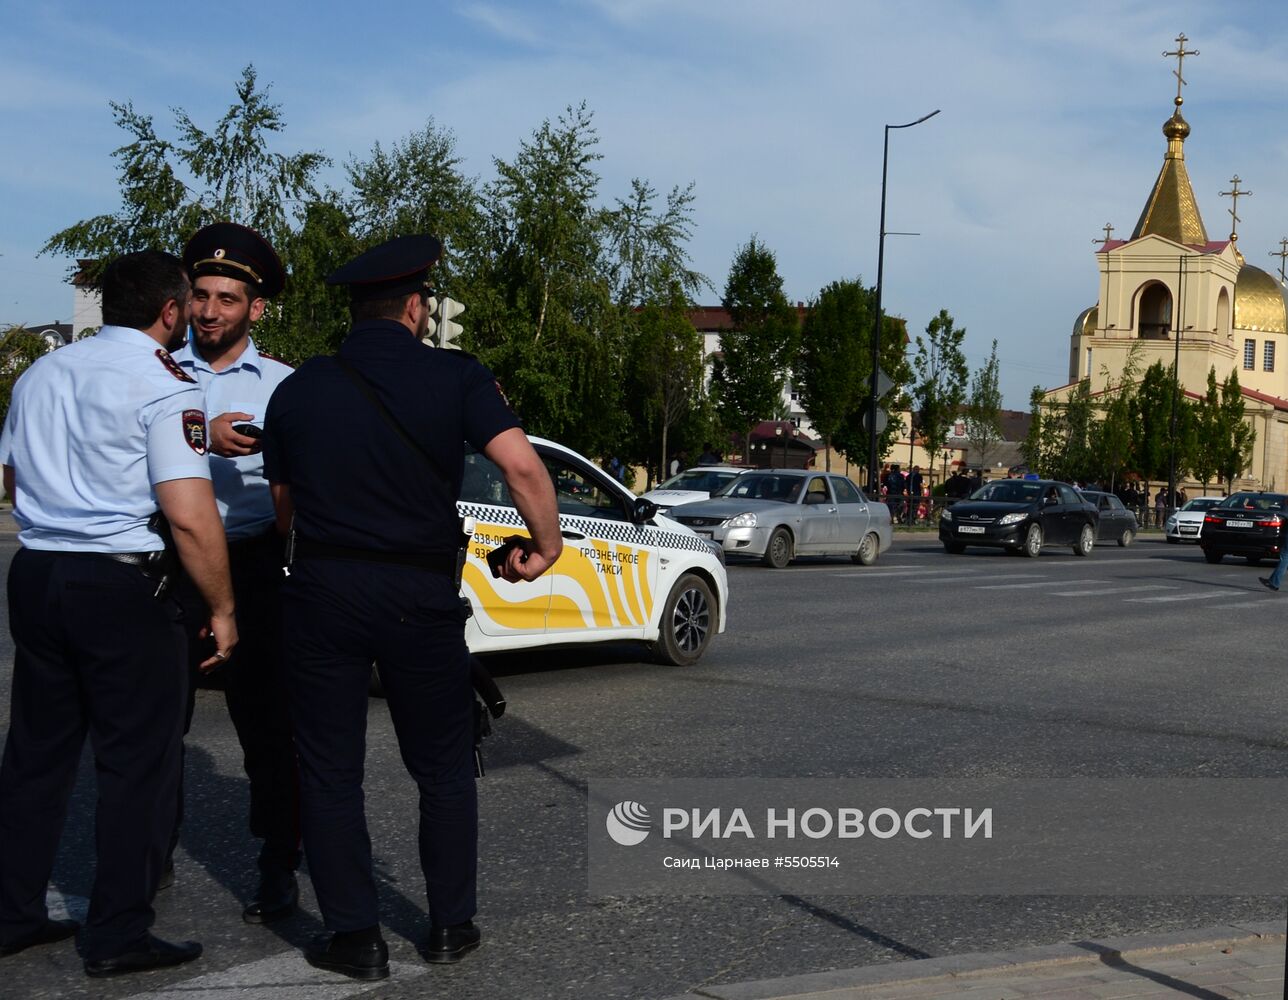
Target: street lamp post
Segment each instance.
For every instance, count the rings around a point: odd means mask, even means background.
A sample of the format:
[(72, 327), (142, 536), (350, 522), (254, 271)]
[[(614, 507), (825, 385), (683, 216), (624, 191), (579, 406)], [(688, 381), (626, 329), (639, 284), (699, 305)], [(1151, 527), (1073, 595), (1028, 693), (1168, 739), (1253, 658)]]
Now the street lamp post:
[(878, 433), (876, 425), (877, 409), (877, 394), (880, 341), (882, 321), (882, 292), (886, 197), (888, 169), (888, 146), (890, 130), (908, 128), (919, 124), (940, 113), (940, 108), (912, 122), (900, 125), (884, 125), (883, 163), (880, 216), (880, 227), (874, 327), (872, 339), (869, 411), (868, 416), (869, 445), (868, 490), (875, 490), (878, 471), (877, 439)]
[(1174, 357), (1173, 374), (1174, 379), (1170, 419), (1170, 447), (1168, 491), (1165, 507), (1165, 516), (1169, 516), (1175, 508), (1177, 477), (1176, 433), (1178, 400), (1181, 390), (1179, 371), (1179, 350), (1183, 319), (1184, 287), (1187, 259), (1183, 254), (1179, 259), (1176, 307), (1173, 311), (1175, 321), (1173, 325), (1174, 347)]
[(786, 468), (786, 440), (781, 423), (780, 423), (775, 426), (775, 435), (782, 440), (783, 446), (782, 468)]

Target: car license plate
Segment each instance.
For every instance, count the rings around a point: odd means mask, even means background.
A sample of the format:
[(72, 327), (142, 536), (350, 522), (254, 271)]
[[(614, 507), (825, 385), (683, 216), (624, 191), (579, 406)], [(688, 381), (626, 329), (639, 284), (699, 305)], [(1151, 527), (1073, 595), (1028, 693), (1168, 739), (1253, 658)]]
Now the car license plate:
[(959, 525), (957, 531), (961, 534), (984, 534), (986, 529), (981, 525)]
[(698, 536), (707, 539), (713, 539), (713, 534), (712, 530), (693, 529)]
[(1251, 528), (1254, 526), (1254, 522), (1250, 520), (1228, 520), (1224, 523), (1226, 527), (1235, 528)]
[(1180, 533), (1185, 534), (1198, 534), (1198, 526), (1181, 526)]

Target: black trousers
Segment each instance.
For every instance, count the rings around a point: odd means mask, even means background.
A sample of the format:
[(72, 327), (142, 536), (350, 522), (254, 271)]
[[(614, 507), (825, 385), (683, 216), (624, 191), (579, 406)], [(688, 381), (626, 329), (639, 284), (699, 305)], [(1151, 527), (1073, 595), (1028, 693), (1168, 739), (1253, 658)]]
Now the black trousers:
[(12, 940), (36, 928), (47, 916), (45, 897), (84, 741), (89, 735), (97, 777), (96, 868), (83, 944), (86, 960), (107, 959), (126, 950), (144, 936), (155, 919), (151, 903), (162, 868), (177, 799), (181, 737), (188, 683), (185, 636), (177, 602), (153, 598), (154, 585), (136, 568), (98, 555), (22, 549), (15, 554), (8, 578), (10, 626), (15, 645), (10, 725), (0, 770), (0, 940)]
[(377, 661), (403, 761), (419, 788), (419, 851), (433, 925), (452, 925), (472, 918), (476, 910), (477, 796), (473, 767), (473, 698), (464, 633), (465, 618), (454, 583), (448, 576), (417, 568), (325, 558), (298, 558), (284, 587), (283, 602), (288, 685), (300, 763), (304, 846), (325, 926), (334, 931), (357, 931), (380, 923), (362, 788), (370, 669)]
[[(249, 780), (250, 798), (249, 830), (262, 843), (258, 863), (261, 873), (294, 872), (301, 859), (298, 770), (281, 654), (282, 541), (273, 533), (229, 544), (230, 563), (240, 640), (230, 661), (217, 670), (222, 681), (226, 705), (243, 753), (243, 766)], [(198, 639), (196, 633), (208, 621), (208, 611), (190, 583), (181, 588), (190, 641), (190, 677), (196, 678), (198, 664), (214, 653), (214, 644), (210, 639)], [(177, 845), (185, 805), (181, 793), (170, 851)], [(189, 693), (184, 732), (190, 728), (195, 702), (195, 683)]]

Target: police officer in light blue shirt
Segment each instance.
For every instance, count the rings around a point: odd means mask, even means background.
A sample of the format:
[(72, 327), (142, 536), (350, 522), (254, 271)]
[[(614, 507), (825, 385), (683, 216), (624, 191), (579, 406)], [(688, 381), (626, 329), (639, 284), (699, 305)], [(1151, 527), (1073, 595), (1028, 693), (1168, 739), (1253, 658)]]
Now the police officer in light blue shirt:
[(0, 773), (0, 958), (74, 934), (75, 923), (49, 918), (44, 900), (83, 744), (90, 737), (97, 771), (96, 872), (82, 947), (87, 975), (106, 976), (180, 964), (201, 955), (197, 942), (171, 943), (152, 936), (153, 906), (175, 808), (188, 673), (182, 612), (162, 581), (178, 571), (157, 558), (167, 547), (149, 521), (158, 509), (167, 517), (178, 557), (209, 606), (214, 648), (203, 667), (226, 661), (237, 641), (226, 549), (208, 472), (206, 425), (199, 388), (166, 351), (186, 327), (190, 285), (179, 260), (168, 254), (148, 251), (122, 256), (107, 266), (102, 282), (103, 330), (36, 361), (17, 382), (0, 442), (5, 488), (13, 500), (22, 546), (12, 560), (8, 584), (9, 616), (15, 647), (10, 722)]
[[(204, 408), (211, 434), (210, 475), (228, 539), (233, 584), (238, 604), (241, 641), (236, 659), (221, 670), (226, 703), (240, 742), (250, 787), (250, 831), (261, 840), (258, 887), (242, 914), (248, 923), (269, 923), (292, 915), (299, 895), (295, 876), (300, 860), (298, 773), (287, 699), (281, 675), (280, 601), (283, 541), (276, 531), (274, 507), (264, 473), (258, 437), (272, 392), (293, 370), (285, 364), (259, 352), (250, 336), (251, 326), (262, 316), (268, 300), (282, 290), (286, 273), (270, 244), (252, 229), (233, 223), (217, 223), (200, 229), (188, 242), (182, 255), (193, 285), (190, 339), (175, 355), (176, 362), (204, 390)], [(208, 654), (197, 636), (193, 635), (193, 666)], [(201, 621), (200, 609), (189, 618)]]

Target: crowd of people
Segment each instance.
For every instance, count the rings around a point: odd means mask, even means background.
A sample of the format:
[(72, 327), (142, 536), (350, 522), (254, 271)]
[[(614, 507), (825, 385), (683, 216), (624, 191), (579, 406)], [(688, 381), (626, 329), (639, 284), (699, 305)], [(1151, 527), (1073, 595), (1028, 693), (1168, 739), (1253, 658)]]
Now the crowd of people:
[[(287, 279), (279, 258), (262, 236), (239, 224), (215, 223), (192, 236), (181, 259), (156, 250), (125, 254), (108, 263), (100, 287), (104, 325), (98, 333), (38, 359), (17, 381), (0, 442), (0, 463), (20, 533), (7, 588), (15, 652), (8, 732), (0, 768), (0, 959), (78, 935), (86, 975), (106, 977), (187, 963), (202, 955), (200, 942), (170, 942), (152, 934), (155, 894), (173, 884), (184, 815), (182, 743), (192, 716), (197, 673), (220, 670), (249, 785), (249, 834), (261, 841), (256, 889), (240, 914), (251, 925), (285, 920), (298, 908), (297, 871), (303, 850), (326, 931), (305, 948), (305, 959), (320, 968), (364, 981), (389, 976), (362, 792), (369, 680), (377, 662), (404, 763), (418, 785), (420, 853), (430, 921), (420, 952), (432, 963), (453, 963), (481, 943), (475, 923), (478, 820), (474, 762), (475, 704), (459, 578), (465, 540), (457, 513), (466, 441), (498, 466), (530, 537), (513, 536), (492, 572), (510, 582), (535, 579), (554, 563), (562, 548), (553, 484), (490, 372), (470, 355), (425, 347), (433, 300), (429, 278), (442, 246), (430, 236), (403, 236), (369, 250), (327, 277), (349, 289), (353, 327), (335, 356), (312, 358), (296, 371), (258, 351), (249, 331)], [(95, 873), (85, 925), (49, 915), (46, 897), (83, 745), (89, 739), (97, 775)]]

